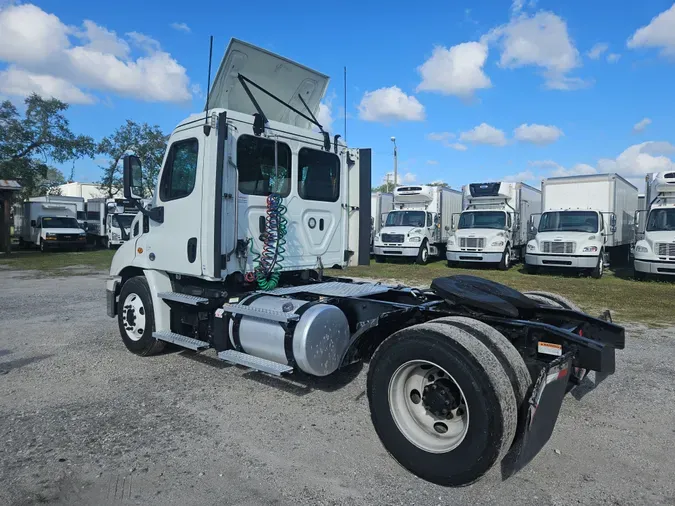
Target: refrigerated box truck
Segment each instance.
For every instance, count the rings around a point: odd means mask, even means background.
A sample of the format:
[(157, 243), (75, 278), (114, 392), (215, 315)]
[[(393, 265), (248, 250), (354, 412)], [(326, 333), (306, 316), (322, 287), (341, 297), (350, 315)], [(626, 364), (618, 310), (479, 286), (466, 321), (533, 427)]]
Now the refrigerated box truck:
[(631, 244), (635, 237), (634, 218), (638, 204), (638, 191), (636, 187), (616, 173), (549, 178), (542, 181), (543, 205), (544, 211), (535, 227), (536, 236), (527, 244), (526, 269), (534, 274), (540, 267), (557, 267), (584, 270), (599, 279), (608, 263), (619, 264), (629, 262)]
[(446, 257), (450, 268), (460, 263), (477, 262), (496, 264), (502, 270), (508, 270), (513, 260), (522, 260), (522, 251), (527, 243), (528, 223), (532, 215), (541, 212), (541, 191), (522, 182), (488, 182), (468, 184), (463, 188), (465, 207), (456, 223), (453, 223), (453, 232), (447, 240)]
[(381, 262), (391, 257), (413, 257), (418, 264), (426, 264), (431, 256), (441, 256), (449, 232), (453, 214), (460, 212), (462, 207), (462, 192), (441, 186), (422, 185), (416, 186), (398, 186), (394, 191), (394, 209), (388, 213), (383, 228), (375, 235), (373, 248), (376, 261)]

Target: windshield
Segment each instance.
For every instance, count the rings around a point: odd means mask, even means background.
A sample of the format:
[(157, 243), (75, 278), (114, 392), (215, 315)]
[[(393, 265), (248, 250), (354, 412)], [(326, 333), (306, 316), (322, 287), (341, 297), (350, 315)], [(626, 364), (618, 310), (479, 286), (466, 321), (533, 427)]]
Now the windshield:
[(112, 227), (119, 227), (127, 229), (130, 227), (132, 222), (135, 217), (135, 215), (126, 214), (122, 214), (118, 215), (116, 214), (112, 216)]
[(42, 228), (79, 228), (79, 225), (76, 219), (71, 217), (41, 217), (41, 224)]
[(463, 212), (460, 217), (458, 229), (472, 229), (476, 228), (499, 229), (504, 229), (506, 222), (506, 213), (501, 211), (485, 211), (475, 212), (471, 211), (469, 212)]
[(425, 223), (426, 215), (425, 211), (392, 211), (388, 213), (385, 226), (400, 226), (423, 227)]
[(563, 212), (545, 212), (541, 218), (538, 230), (540, 232), (550, 232), (559, 231), (598, 233), (599, 229), (598, 220), (598, 214), (591, 211), (565, 211)]
[(646, 231), (675, 231), (675, 208), (670, 208), (668, 209), (655, 209), (650, 212), (647, 224)]

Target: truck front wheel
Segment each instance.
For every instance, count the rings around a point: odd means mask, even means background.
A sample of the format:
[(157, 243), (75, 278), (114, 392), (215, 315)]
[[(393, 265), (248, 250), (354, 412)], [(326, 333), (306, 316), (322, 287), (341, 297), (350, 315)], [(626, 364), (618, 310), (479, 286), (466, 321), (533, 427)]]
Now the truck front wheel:
[(602, 251), (598, 258), (598, 262), (596, 266), (591, 272), (591, 277), (595, 279), (599, 279), (603, 276), (604, 270), (603, 254)]
[(145, 356), (158, 353), (164, 348), (164, 342), (156, 339), (152, 335), (155, 329), (154, 320), (154, 308), (149, 287), (145, 277), (137, 276), (126, 281), (122, 287), (119, 298), (118, 309), (118, 323), (121, 336), (124, 343), (128, 350), (137, 355)]
[(425, 265), (428, 263), (429, 257), (429, 248), (426, 240), (425, 239), (420, 248), (418, 255), (416, 259), (416, 263), (420, 265)]
[(505, 271), (509, 269), (511, 262), (511, 254), (510, 247), (507, 246), (507, 247), (504, 252), (501, 260), (498, 266), (499, 270)]
[(513, 387), (504, 369), (494, 354), (479, 340), (464, 330), (450, 325), (431, 322), (404, 329), (392, 335), (379, 346), (370, 363), (367, 386), (372, 421), (383, 446), (406, 469), (423, 479), (444, 486), (462, 486), (476, 481), (504, 456), (513, 441), (517, 423), (517, 406)]

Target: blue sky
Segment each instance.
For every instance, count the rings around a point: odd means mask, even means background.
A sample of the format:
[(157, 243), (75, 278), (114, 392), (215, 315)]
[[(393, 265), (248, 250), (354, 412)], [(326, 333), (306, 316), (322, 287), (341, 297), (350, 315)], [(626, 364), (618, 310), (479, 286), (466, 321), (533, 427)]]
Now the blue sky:
[[(472, 181), (508, 178), (538, 182), (543, 176), (617, 171), (637, 182), (646, 171), (674, 169), (675, 131), (671, 89), (675, 76), (675, 3), (666, 0), (618, 1), (488, 0), (424, 2), (424, 8), (396, 0), (383, 4), (312, 2), (196, 2), (188, 5), (174, 0), (95, 2), (81, 0), (20, 2), (0, 0), (0, 96), (18, 103), (29, 90), (54, 95), (73, 103), (68, 115), (74, 130), (100, 139), (129, 119), (157, 124), (168, 133), (182, 118), (203, 108), (209, 35), (215, 35), (214, 72), (230, 37), (242, 38), (332, 76), (321, 117), (332, 119), (331, 133), (343, 133), (344, 110), (343, 67), (348, 71), (347, 102), (348, 144), (374, 149), (373, 184), (378, 184), (392, 165), (390, 136), (396, 136), (399, 153), (399, 173), (405, 182), (445, 181), (456, 187)], [(100, 171), (92, 159), (75, 162), (75, 179), (97, 181)]]

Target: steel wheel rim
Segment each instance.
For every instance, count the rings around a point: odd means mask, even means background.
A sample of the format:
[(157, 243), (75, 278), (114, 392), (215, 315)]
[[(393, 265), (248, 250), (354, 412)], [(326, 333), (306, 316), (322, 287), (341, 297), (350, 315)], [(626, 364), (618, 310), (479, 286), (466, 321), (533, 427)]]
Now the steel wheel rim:
[[(466, 436), (469, 425), (469, 408), (462, 390), (453, 377), (435, 363), (424, 360), (412, 360), (401, 365), (394, 373), (389, 381), (388, 396), (391, 415), (398, 429), (409, 442), (426, 452), (437, 454), (450, 452), (460, 445)], [(433, 384), (454, 392), (453, 399), (445, 408), (448, 412), (447, 416), (439, 413), (437, 400), (442, 398), (434, 392), (430, 398), (424, 387), (428, 387), (427, 392), (433, 389)], [(433, 401), (432, 410), (429, 405)], [(420, 396), (419, 401), (415, 392)], [(431, 412), (435, 409), (436, 413)]]
[(506, 252), (505, 261), (505, 265), (508, 267), (510, 263), (510, 252), (508, 249)]
[(425, 246), (422, 251), (422, 261), (425, 262), (427, 261), (428, 257), (428, 251), (426, 246)]
[(139, 341), (143, 335), (145, 329), (146, 319), (146, 310), (140, 296), (135, 293), (130, 293), (125, 299), (122, 309), (122, 320), (127, 337), (133, 341)]

